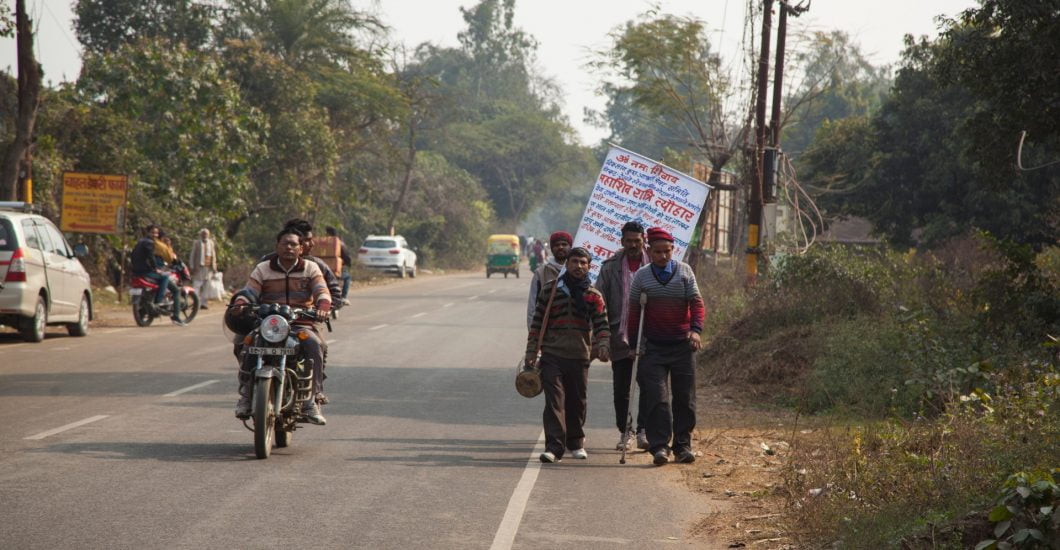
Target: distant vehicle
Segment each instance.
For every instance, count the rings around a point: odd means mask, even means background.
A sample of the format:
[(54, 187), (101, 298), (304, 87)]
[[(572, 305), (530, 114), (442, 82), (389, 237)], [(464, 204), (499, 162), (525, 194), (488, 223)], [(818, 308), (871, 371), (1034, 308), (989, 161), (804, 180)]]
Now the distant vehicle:
[(519, 278), (520, 248), (519, 236), (507, 234), (495, 234), (489, 236), (487, 242), (486, 277), (489, 278), (492, 273), (503, 273), (506, 279), (510, 273)]
[(417, 255), (408, 245), (407, 241), (401, 235), (391, 236), (381, 236), (369, 235), (359, 249), (357, 259), (360, 264), (366, 267), (396, 274), (401, 278), (417, 276)]
[(87, 336), (92, 315), (92, 295), (89, 275), (77, 258), (87, 256), (88, 248), (81, 244), (71, 248), (62, 234), (50, 220), (36, 213), (30, 205), (18, 202), (0, 202), (0, 324), (16, 327), (24, 339), (31, 342), (43, 341), (46, 325), (64, 325), (72, 336)]

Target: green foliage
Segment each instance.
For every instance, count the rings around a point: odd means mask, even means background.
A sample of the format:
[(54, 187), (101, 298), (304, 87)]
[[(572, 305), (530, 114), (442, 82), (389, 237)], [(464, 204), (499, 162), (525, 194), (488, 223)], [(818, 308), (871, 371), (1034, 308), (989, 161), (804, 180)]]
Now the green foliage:
[(77, 37), (88, 53), (96, 55), (112, 52), (127, 44), (133, 44), (142, 40), (166, 40), (176, 43), (183, 43), (187, 48), (198, 49), (204, 46), (209, 38), (210, 21), (212, 8), (194, 0), (77, 0), (74, 10), (76, 17), (74, 24)]
[(1060, 468), (1055, 468), (1050, 472), (1042, 472), (1036, 473), (1018, 472), (1010, 476), (1005, 482), (997, 506), (990, 511), (988, 519), (995, 525), (993, 534), (995, 538), (982, 541), (974, 548), (978, 550), (996, 550), (1016, 548), (1047, 548), (1060, 540), (1060, 490), (1055, 479), (1060, 475)]

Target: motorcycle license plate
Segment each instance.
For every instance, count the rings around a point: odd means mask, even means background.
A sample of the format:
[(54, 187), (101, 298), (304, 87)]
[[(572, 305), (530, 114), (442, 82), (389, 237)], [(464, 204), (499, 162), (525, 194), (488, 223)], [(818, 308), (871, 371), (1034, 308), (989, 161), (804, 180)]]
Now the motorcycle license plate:
[(142, 295), (143, 289), (141, 288), (131, 288), (129, 292), (130, 296), (137, 296)]
[(257, 355), (295, 355), (298, 351), (292, 348), (280, 347), (261, 347), (251, 346), (246, 348), (247, 353)]

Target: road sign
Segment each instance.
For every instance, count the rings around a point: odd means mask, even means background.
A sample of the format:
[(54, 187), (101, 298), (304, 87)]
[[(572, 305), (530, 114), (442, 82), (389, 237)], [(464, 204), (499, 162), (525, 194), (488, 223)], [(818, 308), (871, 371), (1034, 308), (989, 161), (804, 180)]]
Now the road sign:
[(61, 230), (70, 232), (116, 234), (122, 231), (128, 188), (128, 176), (120, 175), (74, 172), (63, 172), (63, 185), (61, 215)]

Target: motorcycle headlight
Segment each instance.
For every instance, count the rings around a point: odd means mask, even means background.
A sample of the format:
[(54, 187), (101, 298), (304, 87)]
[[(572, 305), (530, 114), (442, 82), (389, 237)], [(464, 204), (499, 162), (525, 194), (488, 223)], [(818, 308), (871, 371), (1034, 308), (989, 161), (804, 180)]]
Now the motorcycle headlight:
[(279, 315), (270, 315), (263, 320), (260, 326), (260, 335), (267, 341), (273, 343), (278, 343), (284, 341), (287, 337), (290, 331), (290, 327), (288, 321)]

